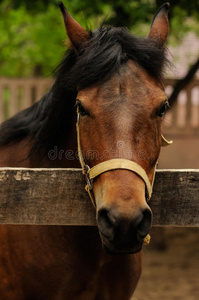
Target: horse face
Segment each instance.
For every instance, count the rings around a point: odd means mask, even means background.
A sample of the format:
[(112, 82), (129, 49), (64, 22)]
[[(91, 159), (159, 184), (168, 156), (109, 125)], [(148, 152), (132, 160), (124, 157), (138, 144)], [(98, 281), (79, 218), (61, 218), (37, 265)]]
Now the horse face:
[[(137, 63), (130, 59), (124, 59), (120, 67), (106, 80), (94, 80), (92, 85), (87, 88), (80, 89), (77, 96), (77, 104), (80, 115), (80, 122), (79, 126), (81, 150), (83, 151), (85, 162), (91, 167), (108, 160), (115, 158), (127, 159), (138, 163), (146, 172), (152, 184), (155, 167), (161, 147), (161, 120), (167, 106), (167, 100), (162, 85), (156, 76), (151, 75)], [(134, 172), (120, 169), (103, 173), (94, 180), (94, 195), (96, 203), (96, 211), (98, 227), (104, 248), (113, 253), (134, 253), (140, 251), (145, 237), (150, 230), (152, 215), (151, 211), (146, 201), (144, 181)], [(62, 4), (59, 4), (63, 15), (66, 29), (73, 48), (79, 53), (84, 53), (92, 42), (91, 37), (69, 14)], [(162, 49), (169, 31), (167, 12), (170, 4), (166, 3), (157, 12), (154, 17), (148, 38), (156, 41), (158, 48)], [(86, 67), (80, 69), (85, 71), (93, 66), (87, 61)], [(103, 64), (103, 60), (96, 56), (95, 51), (91, 54)], [(96, 44), (96, 49), (103, 46), (102, 40)], [(109, 51), (107, 55), (111, 57), (113, 49)], [(89, 75), (94, 77), (95, 71)], [(91, 56), (90, 51), (87, 59)], [(117, 48), (117, 43), (113, 46)], [(158, 57), (152, 58), (156, 60)]]
[[(122, 158), (134, 161), (140, 165), (146, 172), (151, 182), (153, 181), (154, 169), (159, 155), (161, 144), (161, 119), (167, 104), (167, 98), (165, 94), (161, 83), (148, 75), (146, 71), (138, 67), (133, 61), (129, 61), (122, 66), (119, 71), (115, 74), (107, 81), (79, 91), (77, 98), (77, 103), (80, 113), (80, 142), (86, 163), (91, 167), (108, 160), (115, 158)], [(150, 208), (146, 202), (145, 187), (144, 181), (136, 174), (127, 170), (113, 170), (102, 174), (95, 179), (94, 184), (94, 193), (97, 210), (97, 220), (98, 226), (104, 247), (115, 253), (123, 253), (136, 252), (141, 249), (144, 237), (148, 234), (150, 229), (152, 216)]]

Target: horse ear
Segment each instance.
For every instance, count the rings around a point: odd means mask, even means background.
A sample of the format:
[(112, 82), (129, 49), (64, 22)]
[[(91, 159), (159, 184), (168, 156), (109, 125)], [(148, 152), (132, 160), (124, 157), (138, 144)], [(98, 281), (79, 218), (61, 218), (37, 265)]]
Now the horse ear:
[(89, 34), (73, 17), (69, 14), (67, 10), (64, 6), (62, 2), (59, 2), (59, 6), (62, 14), (63, 16), (64, 21), (67, 34), (73, 46), (78, 50), (78, 49), (82, 44), (90, 39), (90, 35)]
[(149, 38), (156, 40), (163, 46), (166, 41), (169, 31), (169, 30), (168, 12), (170, 5), (169, 3), (166, 3), (162, 5), (155, 14), (153, 18), (150, 31), (148, 35)]

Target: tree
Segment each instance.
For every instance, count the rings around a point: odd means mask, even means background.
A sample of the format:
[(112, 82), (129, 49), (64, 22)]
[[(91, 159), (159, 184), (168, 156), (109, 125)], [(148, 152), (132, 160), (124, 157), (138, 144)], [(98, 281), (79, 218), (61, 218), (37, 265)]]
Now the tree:
[[(60, 16), (57, 0), (37, 0), (33, 1), (27, 0), (0, 0), (0, 33), (1, 37), (0, 48), (0, 76), (27, 76), (38, 75), (43, 76), (50, 75), (52, 71), (60, 60), (64, 51), (64, 41), (66, 37), (61, 15)], [(133, 33), (144, 36), (148, 33), (149, 28), (154, 12), (165, 0), (100, 0), (91, 2), (90, 0), (72, 0), (74, 1), (63, 0), (65, 5), (69, 11), (84, 27), (87, 26), (95, 29), (102, 22), (118, 26), (127, 26)], [(170, 43), (175, 43), (180, 41), (187, 31), (192, 30), (199, 34), (198, 20), (199, 16), (199, 1), (176, 0), (172, 0), (170, 12), (171, 33), (169, 39)]]
[(173, 91), (169, 98), (169, 102), (170, 106), (173, 106), (175, 103), (181, 90), (183, 90), (193, 78), (196, 72), (199, 68), (199, 57), (196, 62), (192, 65), (188, 72), (185, 76), (185, 77), (179, 80), (174, 87)]

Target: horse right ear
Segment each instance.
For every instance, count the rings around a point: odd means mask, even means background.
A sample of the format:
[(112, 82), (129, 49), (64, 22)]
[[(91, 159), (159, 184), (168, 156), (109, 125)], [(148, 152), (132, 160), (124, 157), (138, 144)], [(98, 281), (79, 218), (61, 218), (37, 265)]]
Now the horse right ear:
[(84, 43), (90, 39), (90, 35), (89, 34), (73, 17), (69, 14), (67, 10), (64, 6), (62, 2), (59, 2), (59, 6), (63, 17), (67, 34), (73, 46), (78, 50), (79, 47)]
[(155, 14), (153, 18), (150, 31), (148, 35), (149, 38), (156, 40), (163, 46), (166, 41), (169, 31), (169, 30), (168, 12), (170, 5), (169, 3), (165, 3), (165, 4), (161, 6)]

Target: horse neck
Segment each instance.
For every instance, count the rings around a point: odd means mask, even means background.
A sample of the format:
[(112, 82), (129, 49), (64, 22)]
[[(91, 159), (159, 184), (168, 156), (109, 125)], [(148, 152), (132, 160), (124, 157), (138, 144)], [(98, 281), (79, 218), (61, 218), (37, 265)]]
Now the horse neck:
[(56, 145), (51, 149), (49, 149), (45, 155), (40, 154), (36, 152), (30, 156), (29, 154), (32, 147), (34, 141), (31, 141), (30, 137), (26, 137), (26, 138), (20, 141), (13, 144), (9, 144), (2, 147), (0, 147), (0, 167), (20, 167), (43, 168), (79, 168), (80, 166), (79, 161), (77, 157), (77, 142), (75, 121), (74, 119), (72, 126), (70, 134), (68, 135), (68, 139), (62, 146)]
[(62, 146), (58, 145), (54, 145), (53, 149), (49, 149), (45, 155), (41, 160), (41, 155), (37, 153), (33, 155), (33, 156), (30, 160), (30, 167), (59, 168), (79, 168), (80, 164), (77, 155), (77, 143), (76, 124), (76, 120), (73, 120), (72, 127), (70, 133), (66, 135), (68, 136), (67, 141), (64, 142)]
[(28, 158), (28, 154), (30, 150), (31, 145), (30, 140), (29, 138), (27, 138), (15, 143), (11, 143), (0, 147), (0, 167), (30, 167), (30, 159)]
[(74, 120), (72, 126), (71, 131), (66, 142), (65, 142), (63, 146), (55, 145), (53, 149), (49, 150), (44, 159), (44, 164), (46, 164), (47, 162), (47, 167), (69, 168), (80, 168), (80, 164), (77, 155), (77, 143), (76, 124), (76, 120)]

